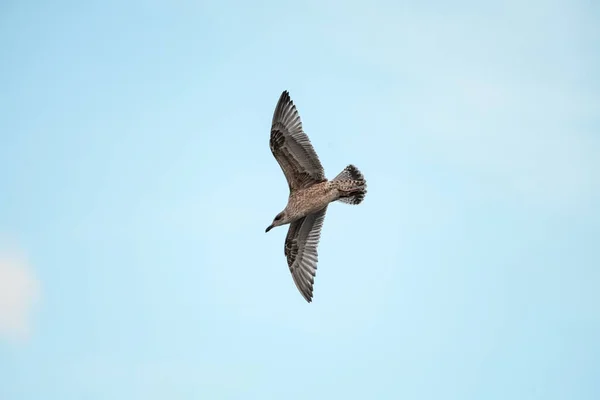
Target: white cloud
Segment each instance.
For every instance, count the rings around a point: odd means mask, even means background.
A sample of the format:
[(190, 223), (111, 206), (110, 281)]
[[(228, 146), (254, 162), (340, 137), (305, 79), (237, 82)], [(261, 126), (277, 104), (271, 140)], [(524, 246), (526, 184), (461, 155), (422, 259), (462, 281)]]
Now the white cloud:
[(4, 336), (10, 339), (22, 339), (28, 337), (30, 330), (30, 323), (32, 307), (38, 299), (40, 294), (40, 285), (38, 280), (24, 256), (16, 251), (0, 248), (0, 337)]

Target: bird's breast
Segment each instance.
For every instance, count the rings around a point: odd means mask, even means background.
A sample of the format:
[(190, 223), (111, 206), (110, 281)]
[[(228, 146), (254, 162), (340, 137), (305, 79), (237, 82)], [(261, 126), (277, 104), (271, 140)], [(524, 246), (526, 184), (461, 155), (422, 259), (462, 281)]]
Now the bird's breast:
[(298, 190), (291, 194), (288, 203), (288, 212), (298, 218), (300, 218), (320, 210), (326, 206), (331, 202), (335, 200), (336, 193), (336, 189), (331, 186), (329, 182), (322, 182), (304, 189)]

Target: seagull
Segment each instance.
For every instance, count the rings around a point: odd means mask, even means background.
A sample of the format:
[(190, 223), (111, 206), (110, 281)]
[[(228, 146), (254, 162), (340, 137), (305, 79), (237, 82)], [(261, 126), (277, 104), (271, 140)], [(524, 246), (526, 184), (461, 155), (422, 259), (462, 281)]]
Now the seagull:
[(358, 168), (351, 164), (346, 167), (331, 181), (327, 180), (321, 163), (307, 135), (303, 130), (300, 116), (287, 90), (280, 96), (273, 115), (270, 139), (270, 150), (283, 171), (289, 186), (289, 198), (285, 209), (276, 215), (271, 225), (267, 227), (265, 232), (269, 232), (274, 227), (290, 224), (285, 242), (284, 253), (295, 285), (306, 301), (310, 303), (313, 297), (313, 288), (318, 259), (317, 249), (326, 212), (329, 203), (337, 201), (358, 206), (364, 199), (366, 194), (366, 180)]

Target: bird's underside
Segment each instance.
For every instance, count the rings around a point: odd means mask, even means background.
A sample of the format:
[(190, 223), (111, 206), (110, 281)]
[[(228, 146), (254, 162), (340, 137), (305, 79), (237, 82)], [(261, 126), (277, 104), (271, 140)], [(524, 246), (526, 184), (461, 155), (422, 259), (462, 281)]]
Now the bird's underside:
[[(331, 182), (327, 181), (322, 165), (308, 137), (303, 131), (300, 116), (287, 91), (284, 91), (279, 99), (273, 116), (270, 140), (270, 147), (286, 178), (290, 192), (290, 201), (285, 211), (300, 217), (291, 221), (285, 242), (284, 251), (291, 274), (298, 289), (307, 302), (312, 302), (314, 281), (318, 259), (318, 246), (328, 203), (337, 199), (356, 205), (364, 198), (366, 183), (359, 170), (350, 165)], [(347, 196), (332, 196), (331, 190), (337, 190), (335, 194), (342, 193), (347, 186)], [(305, 210), (312, 211), (306, 215)], [(300, 199), (294, 202), (293, 198)]]

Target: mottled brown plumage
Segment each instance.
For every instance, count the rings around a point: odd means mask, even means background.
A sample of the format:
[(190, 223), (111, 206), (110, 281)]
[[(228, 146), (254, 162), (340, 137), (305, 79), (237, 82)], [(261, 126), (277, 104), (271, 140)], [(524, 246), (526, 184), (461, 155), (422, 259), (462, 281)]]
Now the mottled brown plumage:
[(366, 182), (361, 172), (354, 165), (349, 165), (331, 181), (326, 180), (322, 165), (306, 134), (303, 132), (302, 125), (298, 112), (287, 91), (284, 91), (277, 104), (273, 117), (270, 141), (271, 151), (281, 167), (288, 182), (290, 192), (286, 208), (276, 216), (272, 224), (267, 228), (266, 232), (276, 226), (291, 224), (286, 237), (284, 252), (294, 281), (301, 294), (308, 302), (312, 302), (314, 279), (316, 273), (318, 258), (317, 248), (326, 211), (329, 204), (337, 200), (350, 204), (360, 204), (366, 195)]

